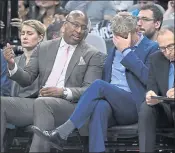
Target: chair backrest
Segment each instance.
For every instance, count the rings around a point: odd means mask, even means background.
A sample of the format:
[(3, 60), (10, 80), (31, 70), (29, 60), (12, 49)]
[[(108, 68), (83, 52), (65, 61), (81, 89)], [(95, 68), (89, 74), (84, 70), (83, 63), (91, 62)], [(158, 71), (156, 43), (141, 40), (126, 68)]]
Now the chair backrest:
[(107, 54), (107, 50), (105, 41), (104, 40), (104, 39), (97, 35), (90, 33), (89, 33), (86, 38), (85, 41), (89, 44), (95, 47), (96, 49), (105, 54)]
[(107, 53), (109, 53), (109, 52), (114, 46), (114, 44), (112, 38), (110, 39), (105, 39), (105, 41), (107, 49)]

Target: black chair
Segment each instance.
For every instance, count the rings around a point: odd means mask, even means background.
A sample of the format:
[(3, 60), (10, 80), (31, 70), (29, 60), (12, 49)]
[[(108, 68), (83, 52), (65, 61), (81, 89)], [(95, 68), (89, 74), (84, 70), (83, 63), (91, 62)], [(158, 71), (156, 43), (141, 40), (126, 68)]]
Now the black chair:
[[(107, 152), (126, 151), (139, 151), (138, 138), (138, 123), (130, 125), (122, 126), (115, 126), (108, 129), (108, 139), (105, 143)], [(27, 127), (22, 128), (8, 129), (5, 142), (9, 143), (6, 143), (5, 152), (10, 152), (14, 151), (27, 153), (29, 150), (31, 144), (32, 138), (33, 133), (29, 132)], [(168, 151), (172, 151), (175, 150), (175, 129), (157, 129), (157, 135), (156, 150)], [(68, 144), (64, 147), (64, 151), (82, 152), (87, 153), (88, 151), (88, 137), (83, 136), (82, 138), (79, 133), (77, 129), (68, 139)], [(55, 151), (57, 150), (55, 149), (51, 149)]]
[(135, 124), (123, 126), (114, 126), (108, 129), (108, 139), (105, 144), (106, 144), (106, 149), (110, 151), (110, 152), (121, 151), (125, 151), (130, 150), (137, 151), (138, 149), (138, 125), (136, 122)]
[(33, 133), (29, 132), (27, 125), (26, 127), (16, 127), (9, 129), (11, 128), (7, 128), (4, 138), (4, 146), (5, 152), (19, 152), (28, 153), (30, 148), (31, 143), (32, 141)]
[[(106, 148), (110, 150), (111, 153), (112, 149), (114, 151), (121, 151), (119, 150), (125, 151), (129, 150), (133, 151), (137, 151), (139, 150), (138, 133), (138, 125), (136, 122), (135, 124), (123, 126), (115, 126), (108, 129), (108, 141), (106, 141)], [(157, 151), (161, 150), (166, 151), (175, 151), (175, 104), (172, 104), (171, 106), (173, 119), (174, 123), (174, 128), (167, 128), (157, 129), (156, 134), (156, 143), (155, 150)]]
[[(106, 146), (107, 150), (111, 150), (118, 151), (129, 151), (127, 150), (134, 151), (139, 151), (138, 132), (138, 125), (137, 123), (135, 124), (123, 126), (115, 126), (108, 129), (108, 141), (106, 141)], [(155, 148), (158, 152), (158, 150), (169, 151), (175, 150), (175, 129), (173, 128), (166, 128), (164, 129), (157, 129), (157, 133), (156, 131), (157, 137), (156, 146)]]

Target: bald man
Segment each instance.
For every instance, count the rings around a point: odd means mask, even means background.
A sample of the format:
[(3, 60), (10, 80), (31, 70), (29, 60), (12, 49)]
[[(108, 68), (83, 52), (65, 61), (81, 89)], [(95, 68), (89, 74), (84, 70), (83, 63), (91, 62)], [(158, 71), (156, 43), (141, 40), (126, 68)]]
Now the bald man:
[[(74, 110), (76, 106), (78, 100), (82, 94), (89, 86), (93, 81), (97, 79), (102, 77), (102, 70), (104, 62), (105, 56), (99, 52), (94, 48), (86, 43), (85, 43), (84, 39), (87, 34), (89, 29), (88, 24), (88, 18), (80, 11), (72, 11), (67, 17), (65, 22), (63, 26), (63, 35), (61, 39), (57, 40), (49, 41), (41, 45), (41, 46), (38, 52), (42, 52), (45, 56), (42, 65), (44, 68), (47, 65), (45, 72), (46, 73), (42, 79), (42, 84), (43, 88), (41, 88), (40, 93), (41, 97), (35, 100), (34, 107), (34, 124), (44, 130), (51, 130), (65, 122), (69, 117)], [(29, 152), (50, 152), (50, 145), (45, 141), (38, 137), (39, 136), (34, 135), (31, 147)], [(62, 62), (63, 64), (61, 76), (57, 76), (53, 74), (56, 68), (56, 75), (58, 72)], [(68, 52), (67, 59), (65, 63), (61, 61), (64, 57), (64, 52)], [(56, 78), (54, 86), (52, 83), (53, 78)], [(48, 60), (48, 64), (44, 63)], [(45, 51), (47, 54), (46, 56)]]
[[(87, 34), (89, 29), (88, 24), (88, 20), (87, 16), (80, 11), (75, 10), (71, 12), (67, 17), (65, 22), (63, 26), (63, 35), (61, 39), (52, 40), (41, 43), (39, 47), (35, 50), (28, 65), (24, 69), (18, 68), (11, 58), (8, 63), (8, 66), (11, 72), (11, 78), (24, 87), (30, 85), (39, 75), (39, 85), (38, 98), (34, 100), (33, 108), (30, 113), (34, 113), (33, 116), (34, 124), (44, 130), (51, 130), (60, 125), (68, 119), (71, 114), (75, 109), (76, 103), (82, 94), (89, 86), (93, 81), (102, 77), (102, 70), (104, 62), (105, 56), (94, 48), (86, 43), (84, 40)], [(31, 147), (29, 152), (49, 152), (50, 148), (49, 144), (38, 137), (39, 136), (34, 135)], [(19, 114), (18, 112), (14, 112), (14, 114)]]

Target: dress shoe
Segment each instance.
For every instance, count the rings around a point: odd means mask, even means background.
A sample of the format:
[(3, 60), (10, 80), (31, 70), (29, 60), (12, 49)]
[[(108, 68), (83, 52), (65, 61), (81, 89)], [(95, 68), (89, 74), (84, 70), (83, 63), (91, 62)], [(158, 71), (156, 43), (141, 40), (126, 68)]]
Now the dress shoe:
[(50, 144), (54, 147), (61, 151), (63, 151), (63, 148), (67, 141), (61, 138), (57, 129), (50, 131), (44, 131), (42, 132), (39, 128), (35, 126), (31, 126), (31, 130), (40, 137), (47, 141), (49, 141)]

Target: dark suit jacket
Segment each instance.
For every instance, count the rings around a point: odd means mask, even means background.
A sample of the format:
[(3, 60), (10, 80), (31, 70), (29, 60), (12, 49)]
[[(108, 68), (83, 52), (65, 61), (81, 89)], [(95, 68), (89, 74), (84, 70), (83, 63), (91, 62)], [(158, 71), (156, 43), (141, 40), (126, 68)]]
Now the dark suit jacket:
[[(157, 95), (162, 96), (166, 96), (167, 91), (168, 91), (169, 73), (170, 61), (164, 56), (162, 52), (158, 52), (153, 54), (150, 56), (150, 69), (149, 74), (147, 87), (147, 91), (153, 90)], [(173, 108), (175, 111), (175, 107), (174, 103), (170, 103), (171, 105), (170, 107), (169, 103), (161, 103), (161, 105), (166, 113), (168, 117), (169, 123), (172, 123), (172, 116), (171, 109)], [(175, 122), (175, 112), (173, 116)], [(175, 126), (175, 123), (174, 124)]]
[[(131, 52), (126, 55), (121, 62), (121, 63), (126, 69), (126, 77), (127, 81), (132, 93), (137, 105), (138, 110), (139, 109), (141, 104), (144, 100), (146, 91), (146, 87), (148, 78), (148, 72), (150, 63), (149, 60), (149, 56), (153, 53), (157, 51), (158, 51), (158, 44), (155, 42), (151, 40), (150, 40), (146, 37), (145, 36), (134, 52)], [(103, 80), (104, 80), (110, 83), (111, 82), (112, 66), (115, 54), (115, 52), (116, 48), (113, 48), (109, 54), (106, 61), (104, 69)]]
[[(73, 101), (77, 101), (82, 94), (89, 86), (94, 80), (103, 78), (102, 77), (102, 71), (104, 63), (105, 57), (105, 55), (98, 51), (93, 47), (89, 45), (84, 41), (82, 41), (76, 48), (69, 63), (66, 74), (65, 79), (65, 87), (68, 87), (72, 92), (73, 97)], [(30, 86), (39, 75), (39, 89), (43, 87), (45, 84), (51, 72), (58, 50), (61, 41), (57, 39), (54, 40), (46, 41), (45, 41), (40, 44), (33, 53), (29, 62), (27, 66), (23, 69), (19, 67), (17, 71), (10, 79), (14, 80), (19, 83), (22, 87)], [(84, 65), (80, 65), (79, 63), (82, 58), (84, 59), (85, 63)]]
[(166, 96), (166, 94), (168, 90), (169, 73), (170, 61), (164, 56), (162, 52), (156, 52), (158, 53), (154, 53), (150, 58), (150, 67), (148, 83), (147, 87), (147, 91), (152, 90), (158, 95), (161, 96)]

